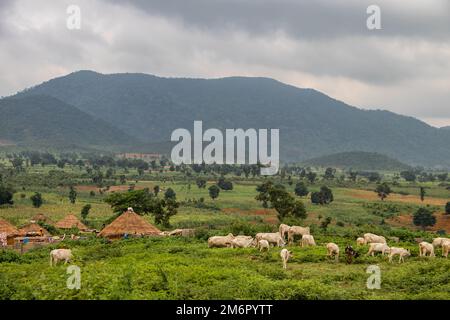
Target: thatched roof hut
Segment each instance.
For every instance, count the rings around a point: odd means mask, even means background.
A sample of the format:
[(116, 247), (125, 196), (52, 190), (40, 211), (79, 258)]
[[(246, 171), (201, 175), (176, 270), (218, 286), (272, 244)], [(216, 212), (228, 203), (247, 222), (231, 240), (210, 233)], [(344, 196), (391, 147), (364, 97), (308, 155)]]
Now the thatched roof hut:
[(135, 236), (139, 236), (160, 235), (161, 231), (154, 226), (148, 222), (142, 217), (134, 212), (130, 207), (126, 212), (123, 213), (118, 217), (110, 224), (103, 229), (99, 234), (100, 236), (112, 239), (117, 239), (123, 237), (124, 235)]
[(13, 244), (14, 242), (14, 237), (19, 236), (20, 236), (20, 233), (18, 229), (7, 221), (3, 219), (0, 218), (0, 233), (5, 233), (7, 237), (7, 240), (8, 244)]
[(49, 225), (54, 225), (55, 223), (48, 217), (41, 213), (38, 214), (31, 218), (30, 222), (35, 223), (42, 222)]
[(67, 216), (55, 224), (55, 227), (61, 229), (68, 229), (77, 228), (81, 231), (85, 231), (89, 228), (81, 222), (76, 216), (72, 215), (67, 215)]
[(43, 236), (47, 237), (52, 235), (46, 230), (46, 229), (35, 223), (30, 223), (19, 229), (19, 231), (22, 236), (27, 236), (32, 237), (39, 236)]

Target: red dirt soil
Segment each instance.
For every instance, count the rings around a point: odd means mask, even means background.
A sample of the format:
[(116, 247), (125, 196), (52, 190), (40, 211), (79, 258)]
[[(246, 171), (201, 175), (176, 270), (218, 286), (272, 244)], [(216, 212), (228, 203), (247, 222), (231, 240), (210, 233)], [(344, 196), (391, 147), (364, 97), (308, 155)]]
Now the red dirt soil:
[[(425, 197), (423, 203), (418, 195), (404, 195), (392, 193), (384, 201), (391, 202), (399, 202), (419, 204), (427, 204), (441, 206), (445, 205), (449, 199)], [(350, 189), (348, 195), (355, 198), (369, 200), (374, 201), (379, 200), (377, 194), (373, 191), (362, 190)]]
[[(447, 215), (443, 213), (437, 213), (435, 214), (436, 218), (436, 224), (432, 227), (427, 228), (427, 230), (437, 231), (440, 230), (444, 230), (448, 233), (450, 233), (450, 215)], [(412, 215), (400, 215), (391, 219), (387, 220), (387, 224), (388, 223), (394, 226), (402, 226), (404, 227), (420, 229), (420, 227), (415, 227), (412, 221), (413, 220)]]

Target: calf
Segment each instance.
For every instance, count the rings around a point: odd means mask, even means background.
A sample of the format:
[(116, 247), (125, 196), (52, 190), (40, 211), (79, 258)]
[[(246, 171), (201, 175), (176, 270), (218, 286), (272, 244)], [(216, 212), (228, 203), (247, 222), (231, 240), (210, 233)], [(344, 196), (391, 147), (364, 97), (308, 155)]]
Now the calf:
[(370, 243), (369, 248), (369, 252), (368, 250), (367, 256), (371, 255), (374, 256), (375, 254), (375, 252), (381, 252), (382, 256), (383, 255), (390, 252), (390, 249), (388, 245), (384, 243)]
[(389, 262), (392, 262), (392, 260), (395, 255), (399, 255), (399, 263), (404, 262), (404, 257), (410, 256), (410, 251), (403, 248), (391, 247), (390, 249)]
[(310, 233), (310, 228), (308, 227), (295, 226), (291, 226), (288, 230), (288, 243), (291, 244), (294, 240), (295, 235), (303, 236), (304, 235), (309, 235)]
[(66, 265), (72, 258), (72, 251), (69, 249), (55, 249), (50, 252), (50, 266), (54, 266), (55, 265), (60, 261), (64, 261)]
[(313, 236), (308, 234), (307, 236), (306, 234), (302, 236), (301, 245), (302, 247), (309, 246), (315, 246), (316, 244)]
[(430, 257), (434, 257), (435, 256), (434, 252), (434, 248), (433, 245), (427, 242), (422, 242), (420, 243), (419, 244), (419, 256), (422, 257), (422, 256), (426, 257), (428, 253)]
[(264, 240), (259, 240), (258, 242), (258, 246), (260, 250), (260, 252), (264, 250), (270, 251), (269, 250), (270, 246), (268, 241), (263, 239)]
[(282, 249), (280, 253), (280, 254), (282, 261), (284, 270), (285, 269), (287, 269), (287, 263), (290, 257), (291, 258), (293, 256), (292, 252), (291, 252), (286, 249)]
[(334, 257), (337, 263), (339, 259), (339, 248), (337, 244), (333, 243), (329, 243), (326, 245), (327, 251), (327, 256), (331, 257), (330, 258)]

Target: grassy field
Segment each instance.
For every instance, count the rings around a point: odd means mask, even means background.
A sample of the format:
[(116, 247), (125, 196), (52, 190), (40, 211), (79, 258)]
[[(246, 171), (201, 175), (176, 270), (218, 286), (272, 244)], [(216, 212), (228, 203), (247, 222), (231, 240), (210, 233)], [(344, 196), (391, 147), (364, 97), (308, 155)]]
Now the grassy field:
[[(288, 247), (295, 255), (283, 271), (278, 248), (272, 248), (269, 253), (259, 253), (256, 248), (238, 249), (208, 249), (206, 240), (209, 236), (228, 233), (253, 235), (257, 232), (276, 230), (279, 223), (274, 209), (265, 209), (255, 200), (256, 186), (261, 180), (245, 180), (236, 176), (233, 191), (221, 191), (218, 199), (210, 200), (207, 189), (214, 181), (209, 181), (206, 189), (200, 189), (192, 182), (182, 181), (173, 173), (155, 175), (137, 182), (132, 179), (133, 172), (128, 172), (128, 183), (122, 186), (113, 186), (101, 194), (98, 187), (85, 183), (77, 168), (69, 168), (66, 172), (72, 174), (77, 182), (78, 199), (74, 205), (67, 198), (68, 188), (63, 186), (46, 187), (41, 183), (37, 186), (29, 185), (16, 193), (14, 206), (0, 208), (0, 216), (20, 227), (37, 213), (44, 213), (56, 222), (69, 213), (78, 215), (86, 203), (93, 205), (87, 221), (98, 229), (113, 215), (111, 208), (103, 200), (108, 193), (128, 190), (129, 183), (134, 183), (136, 189), (149, 188), (159, 185), (163, 191), (170, 187), (174, 189), (181, 204), (178, 214), (171, 219), (172, 228), (197, 228), (197, 236), (193, 238), (154, 238), (122, 240), (109, 243), (95, 238), (79, 241), (67, 240), (59, 244), (30, 250), (22, 255), (10, 250), (0, 252), (0, 299), (450, 299), (450, 259), (441, 258), (439, 249), (435, 259), (419, 258), (416, 236), (428, 241), (437, 236), (430, 230), (450, 231), (449, 217), (443, 215), (443, 204), (450, 199), (450, 191), (434, 183), (427, 184), (427, 195), (423, 203), (418, 196), (418, 186), (406, 183), (394, 187), (394, 192), (382, 203), (377, 197), (372, 183), (361, 183), (350, 186), (331, 185), (335, 199), (331, 204), (323, 206), (311, 205), (309, 198), (303, 198), (308, 214), (302, 225), (310, 225), (318, 246), (313, 248), (302, 248), (297, 245)], [(362, 255), (350, 266), (342, 256), (339, 264), (327, 258), (325, 244), (330, 241), (337, 243), (342, 251), (348, 243), (355, 245), (355, 238), (366, 231), (400, 238), (402, 242), (394, 245), (411, 249), (412, 254), (404, 264), (388, 263), (386, 257), (365, 257), (366, 247), (357, 248)], [(72, 247), (75, 258), (72, 263), (81, 268), (82, 280), (81, 290), (69, 290), (66, 286), (67, 275), (65, 266), (49, 267), (49, 251), (56, 247)], [(421, 206), (427, 206), (437, 213), (438, 225), (426, 232), (419, 230), (407, 218)], [(382, 283), (380, 291), (366, 289), (367, 267), (374, 264), (380, 266)], [(32, 207), (29, 198), (36, 191), (42, 192), (44, 205), (37, 209)], [(333, 219), (327, 230), (323, 230), (318, 226), (327, 216)], [(205, 207), (198, 208), (188, 200), (205, 198)], [(27, 173), (41, 176), (50, 172), (38, 167)], [(310, 191), (318, 190), (323, 182), (309, 186)], [(294, 185), (285, 184), (288, 190), (293, 192)], [(152, 216), (144, 216), (152, 223)], [(92, 197), (89, 191), (96, 191)]]

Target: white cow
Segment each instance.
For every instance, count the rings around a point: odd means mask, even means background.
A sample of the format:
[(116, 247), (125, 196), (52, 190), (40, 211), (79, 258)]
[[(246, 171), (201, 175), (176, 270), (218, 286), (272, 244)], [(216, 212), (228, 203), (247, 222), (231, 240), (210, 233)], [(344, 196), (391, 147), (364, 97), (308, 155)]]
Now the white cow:
[(231, 243), (234, 238), (233, 234), (231, 233), (230, 233), (226, 236), (214, 236), (209, 238), (208, 241), (208, 246), (209, 248), (218, 247), (230, 247), (231, 245)]
[(288, 249), (282, 249), (280, 253), (280, 254), (282, 261), (284, 270), (285, 269), (287, 269), (287, 263), (290, 257), (291, 258), (293, 256), (292, 252), (287, 250)]
[(419, 256), (422, 257), (422, 256), (426, 257), (428, 253), (430, 257), (434, 257), (435, 256), (434, 251), (434, 246), (431, 244), (427, 242), (422, 242), (420, 243), (419, 244)]
[(284, 224), (280, 224), (279, 229), (280, 236), (284, 239), (282, 240), (286, 239), (286, 234), (287, 234), (290, 227), (289, 225)]
[(364, 234), (365, 243), (367, 244), (370, 243), (386, 243), (386, 241), (385, 237), (376, 235), (371, 233), (368, 233)]
[(231, 242), (231, 248), (244, 248), (249, 247), (251, 246), (253, 242), (253, 238), (250, 236), (236, 236)]
[(392, 262), (392, 260), (395, 255), (399, 255), (399, 263), (404, 262), (404, 257), (410, 256), (410, 251), (403, 248), (393, 247), (390, 248), (389, 262)]
[(390, 250), (389, 246), (385, 243), (370, 243), (369, 246), (369, 250), (367, 254), (367, 256), (372, 255), (370, 256), (374, 256), (376, 252), (381, 252), (382, 256), (383, 255), (390, 252)]
[(270, 246), (268, 241), (263, 239), (258, 241), (258, 246), (260, 250), (260, 252), (264, 250), (270, 251), (269, 250)]
[(302, 247), (309, 246), (315, 246), (316, 244), (312, 235), (304, 235), (302, 236), (301, 245)]
[(436, 248), (440, 247), (446, 242), (450, 242), (450, 239), (448, 238), (444, 238), (441, 237), (433, 239), (432, 245)]
[(294, 236), (297, 235), (303, 236), (304, 235), (310, 235), (310, 228), (308, 227), (295, 226), (291, 226), (288, 230), (288, 243), (291, 244), (294, 240)]
[(339, 248), (337, 244), (333, 243), (329, 243), (326, 245), (327, 251), (327, 256), (331, 257), (330, 258), (334, 257), (337, 263), (339, 259)]
[(65, 261), (65, 264), (71, 260), (73, 256), (72, 255), (72, 251), (69, 249), (55, 249), (50, 252), (50, 266), (56, 265), (59, 261)]
[(275, 246), (275, 245), (280, 247), (285, 245), (285, 242), (280, 235), (279, 232), (275, 232), (277, 233), (257, 233), (255, 237), (256, 241), (263, 240), (263, 239), (267, 241)]
[(365, 239), (362, 237), (358, 237), (356, 241), (357, 245), (365, 245), (366, 243)]
[(442, 256), (446, 257), (447, 259), (450, 249), (450, 242), (445, 242), (442, 246)]

